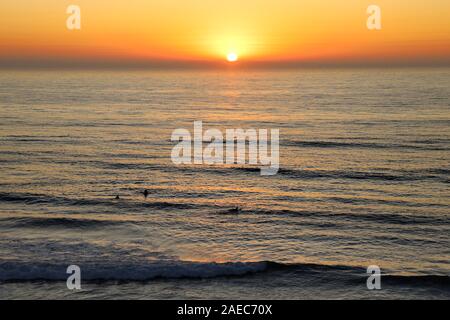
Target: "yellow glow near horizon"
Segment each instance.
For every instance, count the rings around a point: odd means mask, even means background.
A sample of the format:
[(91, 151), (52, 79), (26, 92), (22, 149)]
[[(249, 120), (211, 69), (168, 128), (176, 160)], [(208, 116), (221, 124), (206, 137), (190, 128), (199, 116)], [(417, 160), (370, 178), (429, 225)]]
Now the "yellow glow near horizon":
[(143, 0), (106, 2), (98, 0), (76, 0), (81, 9), (81, 30), (71, 31), (66, 29), (66, 9), (70, 2), (51, 0), (2, 0), (0, 6), (0, 59), (78, 59), (132, 61), (222, 61), (227, 54), (233, 52), (246, 61), (359, 61), (404, 61), (410, 59), (425, 61), (450, 59), (450, 25), (447, 20), (450, 15), (450, 1), (432, 0), (425, 2), (421, 0), (377, 0), (377, 4), (382, 8), (382, 31), (369, 31), (366, 26), (368, 2), (357, 0), (306, 0), (302, 1), (286, 0), (229, 0), (225, 2), (198, 0)]

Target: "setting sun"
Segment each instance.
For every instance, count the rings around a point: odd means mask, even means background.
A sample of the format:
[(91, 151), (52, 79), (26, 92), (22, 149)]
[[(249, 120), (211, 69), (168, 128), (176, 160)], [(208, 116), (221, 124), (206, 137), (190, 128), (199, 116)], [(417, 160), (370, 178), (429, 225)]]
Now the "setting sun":
[(277, 2), (268, 0), (228, 1), (135, 0), (131, 6), (125, 1), (118, 0), (114, 6), (105, 9), (105, 1), (93, 0), (76, 0), (81, 11), (79, 29), (70, 29), (67, 25), (74, 15), (66, 12), (66, 6), (55, 0), (27, 1), (26, 10), (21, 10), (15, 1), (5, 0), (0, 2), (0, 66), (9, 67), (13, 64), (38, 66), (44, 61), (50, 65), (98, 65), (98, 61), (113, 66), (155, 66), (161, 64), (173, 66), (187, 65), (191, 66), (206, 65), (213, 67), (236, 63), (259, 66), (342, 65), (403, 64), (441, 65), (449, 63), (450, 49), (449, 41), (450, 27), (446, 18), (450, 12), (450, 1), (436, 0), (426, 1), (431, 10), (423, 10), (424, 2), (420, 0), (400, 1), (378, 0), (376, 5), (383, 9), (382, 30), (369, 30), (367, 22), (371, 16), (364, 1), (309, 0), (301, 1), (282, 0)]
[(236, 53), (232, 52), (230, 53), (228, 53), (227, 56), (227, 61), (232, 62), (234, 62), (238, 60), (238, 57)]

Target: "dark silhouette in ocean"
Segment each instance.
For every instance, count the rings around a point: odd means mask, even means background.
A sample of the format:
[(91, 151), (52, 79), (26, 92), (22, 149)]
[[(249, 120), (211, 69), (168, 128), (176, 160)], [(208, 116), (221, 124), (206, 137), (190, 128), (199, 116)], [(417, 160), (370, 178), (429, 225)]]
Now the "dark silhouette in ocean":
[(146, 188), (145, 191), (143, 193), (144, 197), (147, 198), (149, 194), (148, 190)]
[(239, 214), (241, 210), (242, 209), (238, 206), (236, 206), (236, 207), (229, 210), (228, 212), (231, 214)]
[(120, 199), (119, 195), (116, 195), (115, 199), (118, 200)]

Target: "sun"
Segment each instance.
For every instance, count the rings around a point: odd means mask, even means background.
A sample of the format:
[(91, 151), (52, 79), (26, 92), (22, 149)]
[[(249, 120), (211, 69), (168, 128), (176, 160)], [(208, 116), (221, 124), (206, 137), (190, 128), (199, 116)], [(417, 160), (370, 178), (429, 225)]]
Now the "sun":
[(232, 52), (231, 52), (227, 54), (227, 61), (230, 62), (236, 62), (238, 59), (238, 55), (236, 53)]

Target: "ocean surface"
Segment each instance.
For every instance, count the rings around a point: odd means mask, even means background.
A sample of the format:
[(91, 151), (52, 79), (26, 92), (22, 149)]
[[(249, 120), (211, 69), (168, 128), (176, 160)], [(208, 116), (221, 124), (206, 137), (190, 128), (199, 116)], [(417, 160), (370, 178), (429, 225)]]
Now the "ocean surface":
[[(240, 71), (0, 71), (0, 299), (401, 299), (450, 299), (450, 69), (360, 69), (352, 70)], [(280, 170), (276, 176), (261, 176), (259, 169), (248, 165), (174, 165), (171, 160), (171, 133), (179, 127), (193, 131), (193, 122), (202, 120), (204, 128), (280, 129)], [(82, 290), (72, 291), (66, 288), (66, 267), (74, 264), (81, 268)], [(382, 270), (381, 290), (367, 290), (368, 265), (378, 265)], [(242, 208), (238, 215), (229, 210), (237, 206)], [(146, 199), (141, 193), (146, 189), (150, 192)]]

